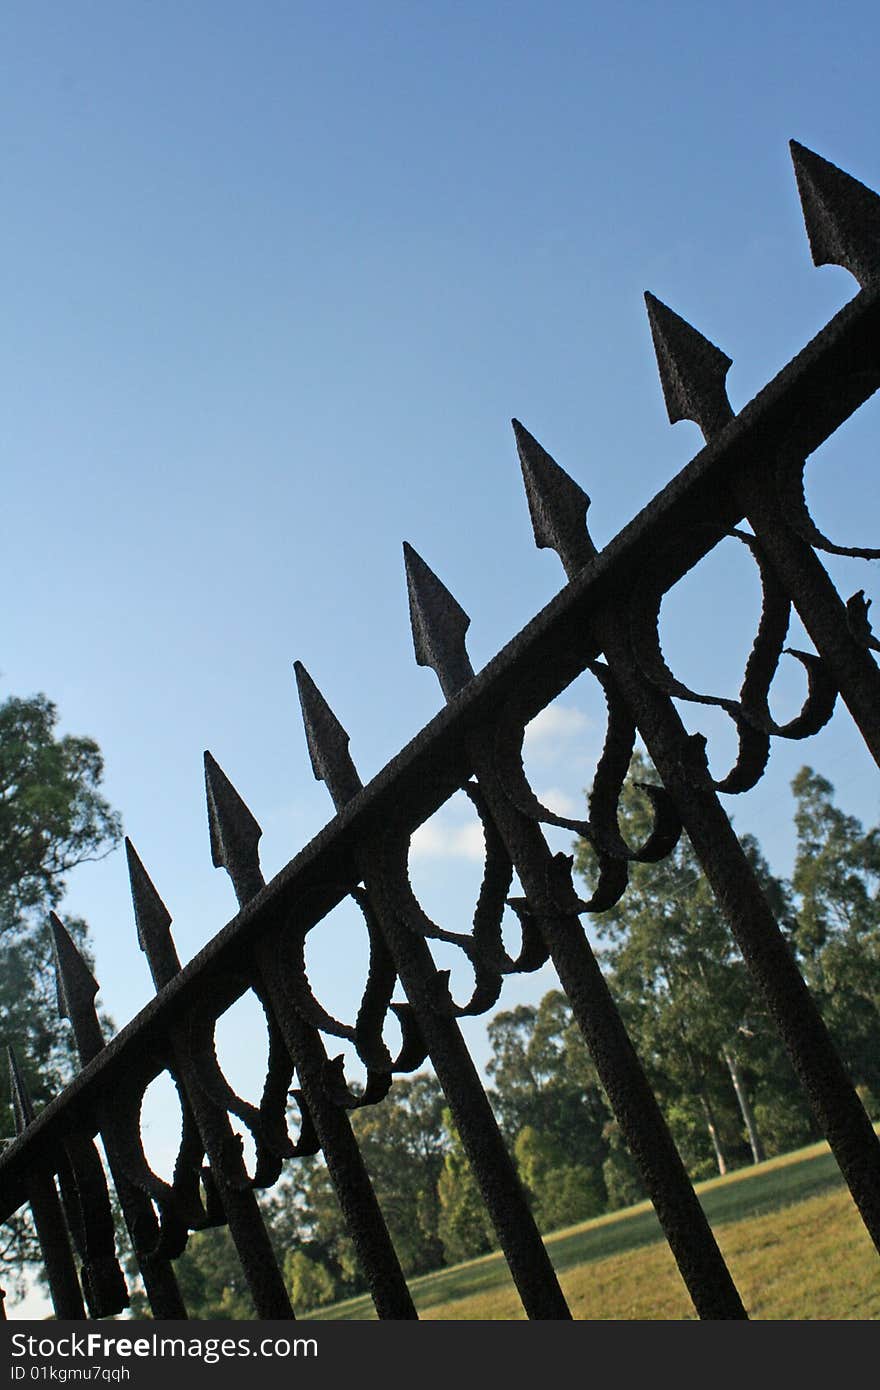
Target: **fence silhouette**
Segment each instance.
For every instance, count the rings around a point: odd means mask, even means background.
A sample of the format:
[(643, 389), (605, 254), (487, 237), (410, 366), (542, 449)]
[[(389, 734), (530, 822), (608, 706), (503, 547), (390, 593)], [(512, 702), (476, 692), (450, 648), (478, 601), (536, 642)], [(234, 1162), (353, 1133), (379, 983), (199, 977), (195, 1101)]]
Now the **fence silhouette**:
[[(337, 815), (268, 885), (259, 866), (260, 827), (218, 764), (204, 755), (212, 862), (230, 874), (239, 912), (185, 968), (170, 936), (171, 917), (133, 847), (126, 841), (138, 942), (149, 963), (157, 995), (118, 1035), (105, 1043), (95, 1008), (96, 983), (58, 917), (52, 917), (60, 1010), (72, 1026), (82, 1070), (37, 1116), (11, 1049), (10, 1070), (17, 1136), (0, 1156), (0, 1220), (29, 1204), (57, 1317), (98, 1318), (122, 1312), (130, 1299), (115, 1240), (108, 1181), (115, 1190), (154, 1317), (187, 1317), (173, 1265), (192, 1231), (227, 1223), (259, 1318), (295, 1316), (254, 1192), (274, 1185), (287, 1161), (322, 1152), (379, 1318), (414, 1319), (413, 1302), (348, 1119), (353, 1107), (381, 1104), (394, 1079), (430, 1060), (447, 1100), (512, 1278), (529, 1318), (571, 1317), (457, 1020), (493, 1007), (507, 975), (553, 963), (699, 1318), (724, 1319), (748, 1316), (579, 920), (609, 907), (626, 891), (629, 863), (661, 861), (685, 830), (875, 1246), (880, 1250), (880, 1145), (717, 795), (747, 791), (762, 778), (773, 738), (804, 739), (825, 726), (840, 695), (876, 761), (880, 761), (880, 678), (864, 592), (841, 598), (816, 552), (878, 558), (880, 552), (835, 545), (818, 531), (803, 500), (804, 460), (880, 386), (880, 198), (855, 179), (793, 142), (793, 161), (814, 262), (845, 266), (861, 290), (751, 403), (734, 417), (724, 387), (731, 359), (650, 294), (646, 304), (669, 418), (697, 422), (706, 447), (599, 553), (587, 531), (588, 496), (518, 422), (513, 427), (536, 543), (557, 551), (568, 582), (552, 601), (476, 676), (465, 651), (466, 614), (416, 552), (404, 546), (416, 661), (435, 670), (446, 704), (439, 714), (364, 788), (349, 751), (347, 735), (303, 666), (295, 667), (314, 776), (326, 783)], [(679, 683), (661, 653), (657, 622), (663, 596), (725, 537), (737, 536), (758, 565), (764, 605), (738, 699), (704, 696)], [(584, 821), (557, 816), (538, 802), (522, 767), (525, 725), (586, 670), (599, 682), (608, 708), (608, 730)], [(429, 920), (411, 889), (406, 866), (412, 833), (462, 787), (474, 805), (485, 835), (484, 878), (471, 932), (446, 931)], [(353, 898), (366, 920), (371, 953), (360, 1010), (350, 1026), (328, 1016), (311, 992), (305, 968), (305, 936), (344, 898)], [(232, 1091), (216, 1059), (216, 1020), (249, 990), (257, 996), (269, 1027), (268, 1065), (260, 1104), (247, 1104)], [(174, 1080), (182, 1111), (180, 1150), (170, 1183), (151, 1171), (140, 1138), (140, 1107), (146, 1088), (164, 1072)], [(638, 733), (661, 780), (647, 789), (655, 818), (646, 843), (632, 848), (620, 834), (617, 804)], [(807, 693), (799, 715), (781, 727), (770, 714), (769, 695), (793, 606), (816, 649), (790, 653), (806, 669)], [(675, 700), (718, 706), (733, 720), (739, 745), (734, 765), (720, 782), (708, 771), (703, 737), (685, 731)], [(596, 855), (598, 882), (588, 902), (578, 898), (570, 859), (549, 849), (543, 825), (561, 826), (587, 839)], [(458, 1004), (431, 953), (433, 939), (461, 950), (474, 971), (473, 996)], [(327, 1037), (352, 1043), (366, 1070), (366, 1088), (356, 1095), (326, 1048)], [(522, 943), (515, 957), (504, 948), (501, 921), (508, 900), (518, 920)], [(400, 1023), (401, 1051), (392, 1057), (382, 1033), (390, 1010)], [(250, 1131), (257, 1159), (249, 1176), (236, 1127)], [(290, 1094), (302, 1119), (295, 1142), (286, 1125)], [(524, 896), (508, 899), (516, 873)], [(406, 1002), (392, 1002), (398, 980)]]

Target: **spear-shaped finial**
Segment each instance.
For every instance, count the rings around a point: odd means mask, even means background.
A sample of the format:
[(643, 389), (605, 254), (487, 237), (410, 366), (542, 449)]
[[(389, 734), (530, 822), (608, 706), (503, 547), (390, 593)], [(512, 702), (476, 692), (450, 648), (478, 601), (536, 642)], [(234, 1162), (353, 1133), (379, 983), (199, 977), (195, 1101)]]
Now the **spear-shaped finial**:
[(34, 1117), (33, 1105), (25, 1082), (19, 1067), (16, 1055), (12, 1046), (7, 1046), (7, 1051), (11, 1096), (16, 1134), (20, 1135), (32, 1121)]
[(146, 871), (130, 840), (126, 837), (125, 844), (131, 892), (139, 945), (147, 957), (154, 983), (158, 990), (180, 971), (180, 963), (170, 931), (172, 917)]
[(83, 1066), (104, 1048), (104, 1041), (94, 1002), (99, 986), (67, 930), (54, 912), (50, 912), (49, 916), (53, 937), (57, 1001), (60, 1015), (71, 1021), (81, 1062)]
[(880, 196), (861, 182), (792, 139), (790, 148), (812, 257), (815, 265), (835, 264), (847, 269), (863, 287), (880, 279)]
[(297, 661), (294, 665), (298, 691), (309, 753), (315, 778), (326, 783), (337, 810), (341, 810), (362, 788), (362, 783), (349, 752), (349, 737), (302, 663)]
[(215, 866), (224, 868), (231, 878), (240, 907), (244, 905), (261, 890), (265, 883), (260, 867), (258, 846), (262, 833), (260, 826), (233, 785), (210, 753), (206, 751), (204, 755), (205, 779), (212, 861)]
[(429, 667), (435, 671), (446, 699), (451, 700), (473, 676), (474, 672), (466, 651), (465, 636), (471, 620), (446, 587), (409, 544), (405, 541), (403, 545), (413, 640), (417, 664)]
[(670, 423), (686, 420), (696, 422), (707, 440), (716, 435), (733, 416), (726, 392), (725, 379), (733, 360), (651, 293), (645, 293), (645, 300), (661, 383)]
[(559, 555), (569, 579), (573, 578), (597, 553), (587, 528), (586, 517), (590, 502), (589, 496), (555, 461), (523, 425), (516, 418), (512, 422), (536, 545), (540, 548), (550, 548)]

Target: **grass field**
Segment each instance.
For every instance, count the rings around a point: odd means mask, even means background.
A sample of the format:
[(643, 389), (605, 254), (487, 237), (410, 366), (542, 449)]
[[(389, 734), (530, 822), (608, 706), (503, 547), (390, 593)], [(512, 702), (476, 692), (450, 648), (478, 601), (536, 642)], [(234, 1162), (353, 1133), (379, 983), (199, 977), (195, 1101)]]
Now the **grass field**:
[[(880, 1262), (827, 1147), (822, 1143), (698, 1185), (696, 1190), (751, 1318), (759, 1320), (880, 1319)], [(689, 1319), (695, 1313), (649, 1203), (644, 1203), (547, 1236), (546, 1243), (575, 1319)], [(410, 1286), (421, 1319), (514, 1320), (525, 1316), (501, 1255), (491, 1255), (415, 1279)], [(370, 1299), (361, 1297), (307, 1314), (314, 1319), (369, 1319), (376, 1316)]]

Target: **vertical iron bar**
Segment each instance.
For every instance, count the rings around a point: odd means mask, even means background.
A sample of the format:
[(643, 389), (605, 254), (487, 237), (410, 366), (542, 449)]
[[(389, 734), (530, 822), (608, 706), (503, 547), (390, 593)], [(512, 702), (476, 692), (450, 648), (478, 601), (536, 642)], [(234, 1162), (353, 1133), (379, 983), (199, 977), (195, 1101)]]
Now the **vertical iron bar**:
[[(210, 1100), (201, 1088), (183, 1030), (178, 1026), (170, 1030), (170, 1041), (175, 1070), (191, 1108), (212, 1172), (217, 1191), (257, 1314), (260, 1319), (293, 1320), (294, 1314), (275, 1254), (246, 1171), (240, 1148), (227, 1113)], [(154, 888), (128, 840), (126, 844), (140, 942), (146, 956), (157, 992), (180, 971), (180, 962), (169, 931), (158, 932), (145, 929), (134, 888), (134, 864), (155, 894)], [(229, 1169), (234, 1169), (234, 1178), (230, 1180)]]
[[(493, 821), (519, 877), (529, 904), (624, 1136), (636, 1162), (687, 1289), (701, 1319), (745, 1319), (746, 1312), (576, 914), (553, 908), (549, 887), (556, 865), (539, 826), (510, 803), (496, 769), (494, 726), (471, 733), (467, 741), (469, 759)], [(434, 669), (447, 702), (453, 699), (474, 674), (464, 645), (468, 619), (448, 591), (408, 544), (405, 555), (417, 660)], [(568, 488), (560, 515), (568, 532), (572, 498)], [(556, 531), (544, 510), (542, 533), (545, 545)]]
[(624, 1138), (635, 1161), (688, 1292), (700, 1319), (744, 1319), (747, 1313), (681, 1159), (664, 1118), (577, 915), (541, 910), (554, 858), (539, 827), (508, 802), (494, 766), (491, 731), (472, 735), (468, 745), (474, 772), (494, 822), (512, 860), (530, 906), (536, 905), (535, 918)]
[[(28, 1197), (43, 1258), (53, 1308), (58, 1319), (85, 1320), (85, 1311), (68, 1232), (53, 1174), (36, 1167), (29, 1174)], [(33, 1108), (13, 1050), (7, 1048), (16, 1133), (21, 1135), (33, 1119)]]
[[(612, 601), (592, 623), (651, 756), (673, 798), (695, 850), (749, 968), (764, 995), (810, 1103), (876, 1247), (880, 1250), (880, 1142), (840, 1061), (823, 1020), (715, 792), (704, 759), (686, 733), (672, 699), (645, 680), (628, 636), (621, 604)], [(770, 562), (832, 672), (875, 759), (880, 751), (880, 676), (870, 654), (850, 632), (845, 609), (812, 547), (791, 530), (776, 492), (785, 472), (801, 461), (781, 456), (768, 469), (759, 457), (731, 486)], [(724, 382), (731, 360), (711, 342), (650, 294), (645, 299), (670, 421), (693, 419), (707, 439), (714, 438), (734, 420)], [(868, 201), (869, 260), (876, 255), (877, 196), (857, 185), (854, 207), (860, 211), (849, 232), (858, 226)], [(824, 165), (824, 176), (840, 183), (833, 166)], [(819, 209), (808, 197), (809, 225)], [(828, 231), (829, 203), (819, 219)], [(575, 566), (560, 552), (570, 578)], [(811, 163), (816, 158), (798, 147)]]
[[(115, 1139), (111, 1117), (103, 1105), (100, 1130), (108, 1164), (152, 1311), (156, 1317), (171, 1320), (186, 1319), (187, 1315), (171, 1263), (164, 1257), (142, 1251), (138, 1233), (156, 1228), (156, 1217), (149, 1197), (125, 1175)], [(106, 1046), (94, 1002), (98, 987), (61, 922), (54, 913), (50, 914), (54, 939), (59, 1002), (72, 1025), (81, 1067), (86, 1065)]]
[(709, 778), (702, 745), (698, 748), (686, 731), (670, 697), (647, 685), (629, 651), (622, 616), (611, 606), (591, 623), (648, 751), (675, 804), (699, 860), (746, 963), (766, 1001), (816, 1117), (835, 1156), (875, 1246), (880, 1250), (880, 1143), (831, 1042), (828, 1032)]
[(435, 1072), (448, 1101), (457, 1128), (526, 1313), (530, 1319), (568, 1319), (572, 1318), (497, 1122), (457, 1022), (436, 1011), (437, 971), (427, 942), (398, 919), (388, 898), (381, 863), (381, 846), (361, 855), (365, 887), (408, 999), (415, 1012)]
[[(384, 843), (361, 845), (355, 853), (366, 890), (408, 1000), (415, 1013), (429, 1056), (441, 1085), (527, 1315), (534, 1319), (571, 1319), (571, 1315), (498, 1124), (456, 1020), (437, 1009), (437, 970), (426, 940), (396, 914), (391, 886), (397, 865), (388, 865)], [(347, 737), (300, 662), (295, 665), (313, 766), (327, 785), (337, 811), (342, 809), (363, 784), (347, 750)], [(326, 738), (334, 725), (338, 740)]]
[(411, 1320), (418, 1316), (387, 1227), (347, 1115), (328, 1095), (325, 1082), (328, 1057), (319, 1033), (296, 1012), (278, 978), (274, 951), (268, 943), (261, 943), (254, 952), (261, 981), (287, 1045), (338, 1200), (380, 1319)]
[[(344, 1217), (380, 1320), (414, 1320), (418, 1315), (346, 1112), (329, 1096), (325, 1082), (329, 1060), (319, 1031), (300, 1015), (287, 996), (277, 965), (277, 941), (273, 939), (254, 948), (259, 987), (271, 1008), (281, 1030)], [(205, 778), (214, 866), (225, 868), (241, 908), (266, 886), (259, 859), (260, 827), (235, 788), (210, 754), (205, 752)]]

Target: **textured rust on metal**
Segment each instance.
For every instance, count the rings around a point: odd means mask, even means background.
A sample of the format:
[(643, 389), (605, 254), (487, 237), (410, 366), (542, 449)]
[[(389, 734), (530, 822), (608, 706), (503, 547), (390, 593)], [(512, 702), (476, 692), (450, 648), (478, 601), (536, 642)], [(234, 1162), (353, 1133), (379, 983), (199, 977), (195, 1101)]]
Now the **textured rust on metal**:
[[(276, 939), (260, 943), (255, 952), (258, 989), (276, 1021), (297, 1075), (305, 1122), (318, 1141), (379, 1317), (408, 1320), (418, 1316), (344, 1108), (336, 1103), (326, 1086), (328, 1058), (320, 1033), (293, 1007), (284, 985), (287, 973)], [(205, 753), (205, 769), (213, 863), (227, 871), (241, 905), (265, 886), (258, 855), (261, 827), (211, 754)]]
[[(98, 1122), (109, 1168), (136, 1259), (154, 1316), (169, 1319), (185, 1319), (186, 1311), (171, 1263), (171, 1256), (181, 1253), (186, 1237), (185, 1227), (170, 1233), (162, 1220), (158, 1221), (148, 1195), (127, 1175), (124, 1155), (127, 1142), (120, 1123), (121, 1117), (111, 1096), (104, 1096), (98, 1110)], [(71, 1022), (81, 1063), (86, 1064), (103, 1050), (103, 1035), (95, 1006), (99, 986), (60, 920), (53, 912), (50, 916), (54, 944), (59, 1012)], [(94, 1213), (90, 1202), (79, 1203), (87, 1240)], [(76, 1167), (72, 1176), (77, 1181)]]
[[(72, 1117), (87, 1129), (98, 1092), (119, 1084), (130, 1054), (160, 1046), (174, 1020), (185, 1016), (211, 975), (248, 958), (256, 942), (286, 922), (292, 913), (308, 916), (312, 926), (359, 882), (354, 850), (361, 839), (379, 831), (389, 815), (406, 804), (413, 829), (436, 810), (469, 776), (467, 736), (524, 686), (531, 701), (524, 717), (532, 718), (600, 653), (584, 619), (604, 596), (631, 583), (650, 561), (660, 535), (680, 531), (689, 520), (709, 517), (723, 529), (742, 521), (742, 509), (731, 494), (730, 480), (751, 458), (787, 448), (791, 437), (803, 454), (816, 448), (880, 386), (880, 293), (874, 288), (857, 295), (733, 421), (521, 631), (282, 871), (120, 1032), (59, 1097), (37, 1116), (26, 1137), (12, 1143), (0, 1158), (0, 1220), (22, 1204), (27, 1167), (37, 1152), (51, 1153)], [(713, 546), (708, 535), (682, 547), (682, 574)]]
[[(169, 1038), (172, 1069), (181, 1086), (209, 1161), (217, 1199), (222, 1208), (258, 1317), (291, 1320), (295, 1315), (243, 1160), (241, 1138), (233, 1131), (229, 1109), (211, 1094), (213, 1047), (213, 1017), (209, 1018), (207, 1058), (194, 1046), (193, 1029), (181, 1023), (170, 1030)], [(138, 936), (147, 957), (156, 987), (161, 988), (180, 968), (170, 931), (171, 917), (130, 843), (127, 847)]]
[[(379, 838), (364, 843), (359, 858), (366, 896), (378, 924), (446, 1098), (513, 1279), (530, 1319), (567, 1319), (571, 1316), (483, 1086), (457, 1023), (448, 988), (448, 972), (438, 972), (421, 928), (419, 911), (410, 893), (407, 870), (409, 833), (390, 821)], [(417, 661), (445, 671), (447, 662), (465, 677), (471, 666), (463, 650), (463, 635), (469, 620), (459, 607), (446, 605), (441, 584), (408, 546), (406, 553), (413, 632)], [(297, 679), (313, 767), (325, 783), (338, 810), (360, 789), (360, 780), (348, 750), (349, 739), (304, 667), (297, 663)], [(321, 738), (330, 733), (326, 746)]]
[(880, 197), (855, 178), (795, 141), (790, 141), (790, 147), (811, 251), (815, 265), (835, 264), (848, 270), (864, 288), (880, 279)]
[[(613, 603), (594, 620), (606, 654), (627, 689), (627, 697), (647, 747), (676, 802), (695, 849), (746, 962), (763, 995), (817, 1119), (829, 1143), (875, 1245), (880, 1251), (880, 1142), (837, 1055), (831, 1039), (706, 772), (695, 766), (690, 774), (680, 751), (688, 737), (670, 698), (662, 689), (649, 689), (638, 673), (639, 646), (627, 647), (624, 605)], [(862, 634), (853, 633), (846, 608), (813, 549), (796, 529), (801, 513), (792, 518), (779, 497), (802, 496), (803, 460), (784, 451), (780, 457), (761, 455), (739, 473), (733, 488), (756, 536), (751, 544), (785, 594), (786, 604), (793, 602), (814, 642), (833, 689), (839, 689), (876, 760), (880, 763), (880, 674)], [(670, 310), (649, 304), (660, 375), (672, 422), (684, 418), (695, 420), (707, 439), (724, 428), (733, 415), (723, 384), (731, 360)], [(838, 257), (845, 242), (850, 262), (868, 211), (874, 218), (871, 231), (880, 233), (880, 200), (858, 185), (844, 176), (839, 182), (832, 167), (819, 160), (808, 180), (806, 206), (808, 222), (817, 216), (820, 177), (823, 258)], [(792, 730), (773, 725), (765, 702), (776, 661), (770, 661), (759, 709), (739, 707), (745, 720), (779, 736), (792, 736)], [(799, 473), (796, 490), (789, 481), (793, 468)], [(749, 665), (760, 650), (760, 631)], [(862, 255), (858, 265), (864, 269), (870, 259)], [(800, 720), (793, 736), (803, 736)], [(846, 236), (832, 230), (845, 225)], [(810, 153), (799, 149), (800, 160)]]
[[(31, 1173), (28, 1197), (44, 1263), (45, 1272), (55, 1316), (62, 1319), (82, 1320), (85, 1316), (83, 1299), (72, 1254), (70, 1239), (53, 1174), (36, 1170)], [(7, 1048), (10, 1079), (10, 1091), (17, 1134), (23, 1133), (34, 1116), (33, 1107), (13, 1049)]]
[[(698, 1314), (707, 1319), (743, 1319), (745, 1310), (578, 919), (579, 904), (571, 881), (570, 866), (552, 854), (541, 832), (538, 817), (521, 811), (506, 794), (504, 768), (499, 766), (493, 725), (472, 733), (469, 746), (474, 771), (492, 821), (505, 846), (526, 893), (526, 902), (565, 990), (623, 1134), (634, 1157)], [(537, 542), (560, 549), (575, 570), (587, 547), (577, 543), (576, 524), (582, 525), (586, 510), (573, 485), (565, 486), (561, 469), (524, 429), (517, 426), (517, 440)], [(448, 699), (456, 693), (456, 674), (469, 665), (464, 651), (450, 652), (448, 666), (440, 662), (436, 674)], [(440, 612), (448, 592), (436, 576), (431, 575), (432, 612)], [(621, 769), (620, 789), (632, 749), (630, 740)], [(574, 517), (565, 518), (572, 499), (575, 503)], [(592, 839), (589, 824), (582, 829)], [(618, 884), (622, 893), (626, 876)]]
[[(793, 141), (792, 156), (813, 258), (847, 267), (863, 288), (758, 396), (735, 417), (724, 387), (731, 358), (651, 294), (645, 298), (669, 417), (697, 421), (707, 442), (690, 464), (598, 554), (586, 526), (589, 497), (517, 420), (513, 430), (537, 546), (557, 551), (570, 582), (477, 676), (465, 650), (468, 617), (412, 547), (404, 545), (415, 656), (437, 673), (447, 706), (364, 788), (349, 752), (347, 735), (302, 666), (297, 674), (312, 771), (328, 785), (338, 814), (267, 886), (259, 864), (260, 827), (210, 753), (204, 756), (211, 859), (230, 874), (240, 911), (192, 962), (180, 969), (166, 909), (131, 845), (127, 846), (137, 928), (158, 996), (106, 1047), (95, 1008), (97, 983), (58, 918), (52, 919), (60, 1009), (73, 1025), (83, 1070), (37, 1117), (11, 1058), (17, 1137), (0, 1157), (0, 1220), (30, 1200), (59, 1316), (84, 1316), (70, 1242), (82, 1259), (82, 1295), (91, 1318), (121, 1312), (129, 1298), (116, 1255), (106, 1179), (93, 1139), (99, 1132), (155, 1315), (186, 1316), (169, 1262), (193, 1229), (228, 1222), (260, 1317), (294, 1316), (253, 1191), (278, 1179), (284, 1161), (322, 1149), (380, 1318), (412, 1318), (416, 1314), (345, 1110), (381, 1102), (396, 1076), (432, 1057), (526, 1311), (532, 1318), (570, 1317), (457, 1021), (492, 1007), (508, 974), (534, 970), (551, 957), (700, 1317), (743, 1318), (745, 1312), (581, 926), (580, 916), (612, 906), (626, 890), (629, 862), (656, 862), (671, 852), (684, 826), (868, 1228), (880, 1249), (880, 1147), (717, 796), (746, 791), (763, 777), (774, 739), (808, 737), (828, 722), (839, 693), (880, 763), (880, 675), (864, 591), (841, 599), (816, 552), (876, 559), (880, 551), (832, 542), (815, 527), (803, 494), (804, 459), (880, 386), (880, 199), (869, 188)], [(761, 619), (737, 698), (702, 694), (679, 682), (662, 653), (658, 621), (663, 596), (725, 537), (734, 535), (759, 566)], [(598, 680), (608, 707), (608, 732), (583, 820), (554, 815), (534, 795), (521, 762), (525, 724), (585, 670)], [(484, 876), (471, 931), (453, 931), (428, 919), (408, 881), (407, 856), (412, 832), (460, 788), (477, 810), (486, 841)], [(371, 960), (356, 1022), (334, 1020), (313, 997), (305, 969), (306, 934), (346, 896), (358, 904), (368, 929)], [(213, 1049), (215, 1020), (250, 988), (264, 1006), (270, 1057), (260, 1104), (245, 1102), (228, 1086)], [(177, 1084), (183, 1115), (180, 1153), (170, 1185), (151, 1172), (139, 1133), (144, 1089), (165, 1070)], [(647, 787), (655, 824), (635, 850), (621, 839), (616, 811), (638, 729), (664, 785)], [(687, 735), (674, 699), (723, 709), (735, 723), (739, 751), (726, 778), (712, 780), (701, 736)], [(541, 825), (562, 826), (593, 844), (598, 880), (589, 901), (577, 897), (567, 857), (550, 853)], [(797, 716), (781, 727), (770, 716), (770, 686), (786, 651), (805, 667), (809, 692)], [(463, 951), (475, 974), (471, 998), (457, 1004), (429, 949), (432, 938)], [(347, 1086), (341, 1057), (327, 1058), (322, 1033), (351, 1042), (368, 1070), (362, 1092)], [(817, 650), (792, 652), (784, 646), (792, 607), (798, 612)], [(521, 948), (507, 954), (500, 919), (508, 901), (521, 924)], [(232, 1117), (249, 1128), (258, 1154), (253, 1178), (245, 1168)], [(295, 1066), (302, 1125), (294, 1144), (284, 1113)], [(382, 1035), (389, 1011), (401, 1022), (402, 1045), (393, 1058)], [(526, 896), (508, 898), (515, 870)], [(391, 1002), (399, 978), (408, 1002)]]

